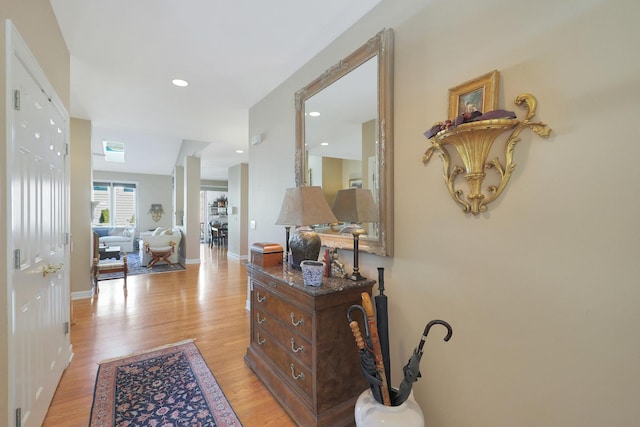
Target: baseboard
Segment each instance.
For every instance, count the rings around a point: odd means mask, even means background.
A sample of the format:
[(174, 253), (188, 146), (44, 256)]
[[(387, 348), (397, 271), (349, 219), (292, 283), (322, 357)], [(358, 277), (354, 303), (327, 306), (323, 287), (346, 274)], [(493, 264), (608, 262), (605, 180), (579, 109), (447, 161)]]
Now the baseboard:
[(184, 262), (185, 265), (194, 264), (200, 264), (201, 262), (202, 261), (198, 258), (194, 259), (185, 259)]
[(71, 293), (71, 299), (74, 300), (85, 299), (94, 297), (93, 296), (93, 291), (92, 289), (90, 290), (74, 292)]
[(227, 258), (238, 260), (248, 260), (250, 256), (246, 255), (242, 255), (229, 251), (227, 251)]

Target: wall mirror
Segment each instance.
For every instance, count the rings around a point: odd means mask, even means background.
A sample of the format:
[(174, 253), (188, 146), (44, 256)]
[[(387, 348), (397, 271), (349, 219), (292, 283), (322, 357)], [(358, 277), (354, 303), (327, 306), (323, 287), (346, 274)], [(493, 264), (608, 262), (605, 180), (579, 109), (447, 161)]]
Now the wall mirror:
[[(393, 119), (392, 115), (393, 99), (393, 30), (384, 29), (351, 54), (327, 70), (295, 94), (296, 118), (296, 153), (295, 157), (296, 185), (313, 185), (322, 187), (330, 207), (339, 189), (357, 187), (371, 190), (379, 212), (379, 223), (363, 224), (369, 233), (360, 237), (359, 250), (384, 256), (393, 256)], [(341, 234), (339, 226), (318, 225), (313, 228), (320, 234), (324, 246), (353, 250), (353, 238), (351, 234)]]

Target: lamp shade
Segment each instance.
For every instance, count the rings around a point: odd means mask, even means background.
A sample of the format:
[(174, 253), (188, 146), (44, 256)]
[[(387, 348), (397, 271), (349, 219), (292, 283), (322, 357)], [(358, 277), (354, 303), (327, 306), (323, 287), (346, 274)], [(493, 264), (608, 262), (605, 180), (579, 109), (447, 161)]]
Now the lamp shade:
[(340, 221), (355, 223), (368, 222), (378, 222), (378, 210), (371, 191), (367, 189), (353, 188), (338, 190), (331, 210)]
[(359, 224), (363, 222), (378, 222), (378, 210), (371, 191), (367, 189), (353, 188), (338, 190), (332, 209), (338, 219), (352, 224), (345, 227), (341, 232), (348, 232), (353, 235), (354, 243), (353, 251), (354, 251), (353, 273), (348, 277), (352, 280), (357, 281), (366, 279), (359, 273), (358, 256), (358, 249), (359, 235), (367, 233)]
[[(328, 204), (321, 187), (303, 187), (290, 188), (286, 190), (282, 206), (276, 224), (288, 226), (308, 226), (316, 224), (324, 224), (338, 222)], [(308, 260), (317, 261), (321, 245), (321, 240), (318, 234), (310, 229), (295, 229), (289, 241), (289, 247), (291, 251), (293, 267), (299, 269), (301, 261)]]
[(333, 223), (337, 221), (324, 196), (324, 193), (321, 187), (315, 186), (308, 187), (302, 186), (300, 187), (290, 188), (286, 190), (280, 213), (275, 224), (297, 226)]

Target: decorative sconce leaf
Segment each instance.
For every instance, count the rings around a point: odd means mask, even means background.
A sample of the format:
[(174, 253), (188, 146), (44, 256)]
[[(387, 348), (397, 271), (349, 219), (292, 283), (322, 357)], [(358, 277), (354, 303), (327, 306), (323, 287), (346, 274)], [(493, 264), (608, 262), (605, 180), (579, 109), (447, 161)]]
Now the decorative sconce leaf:
[(539, 122), (537, 123), (530, 123), (529, 126), (532, 130), (534, 132), (540, 136), (545, 138), (549, 137), (551, 130), (552, 129), (548, 128), (546, 124)]

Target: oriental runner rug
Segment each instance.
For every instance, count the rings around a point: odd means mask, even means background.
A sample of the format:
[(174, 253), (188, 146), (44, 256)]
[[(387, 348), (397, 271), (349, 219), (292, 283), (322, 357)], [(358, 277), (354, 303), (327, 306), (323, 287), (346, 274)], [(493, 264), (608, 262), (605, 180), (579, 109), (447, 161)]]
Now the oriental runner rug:
[(213, 427), (242, 426), (240, 422), (195, 344), (190, 340), (161, 347), (132, 355), (100, 362), (96, 380), (89, 427), (155, 426)]

